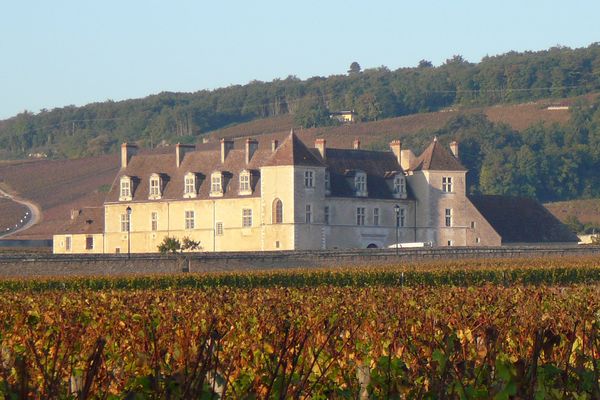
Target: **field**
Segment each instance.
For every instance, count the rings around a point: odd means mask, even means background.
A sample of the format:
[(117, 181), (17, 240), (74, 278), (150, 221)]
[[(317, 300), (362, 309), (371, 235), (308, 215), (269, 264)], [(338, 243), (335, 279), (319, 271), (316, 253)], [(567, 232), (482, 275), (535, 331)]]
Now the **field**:
[[(87, 206), (97, 206), (102, 205), (106, 191), (114, 179), (119, 168), (118, 154), (72, 160), (47, 160), (7, 162), (0, 164), (0, 182), (3, 188), (35, 203), (42, 209), (42, 219), (41, 223), (10, 238), (35, 239), (47, 239), (68, 221), (71, 209)], [(5, 211), (0, 211), (0, 221), (4, 221)], [(0, 222), (0, 226), (4, 226), (4, 222)]]
[(544, 204), (546, 208), (562, 221), (566, 221), (568, 217), (576, 217), (581, 223), (586, 224), (600, 225), (600, 199), (587, 199), (583, 200), (574, 200)]
[(139, 278), (0, 281), (0, 393), (7, 398), (210, 398), (216, 393), (226, 398), (462, 398), (466, 399), (553, 398), (599, 398), (600, 336), (600, 259), (586, 257), (501, 260), (472, 260), (420, 263), (366, 269), (348, 268), (311, 272), (300, 270), (263, 273), (163, 276)]
[(12, 227), (19, 223), (24, 216), (28, 209), (24, 206), (20, 204), (14, 202), (6, 198), (0, 197), (0, 234), (6, 231), (7, 228)]

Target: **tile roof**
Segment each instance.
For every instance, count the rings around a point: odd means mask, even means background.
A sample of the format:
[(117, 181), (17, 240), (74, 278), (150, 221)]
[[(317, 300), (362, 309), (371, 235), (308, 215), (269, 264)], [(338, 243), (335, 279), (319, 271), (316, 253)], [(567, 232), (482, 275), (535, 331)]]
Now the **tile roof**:
[(291, 165), (324, 167), (324, 165), (321, 160), (312, 153), (300, 139), (296, 136), (292, 130), (289, 135), (278, 148), (273, 155), (273, 156), (264, 166), (286, 166)]
[[(176, 166), (175, 153), (161, 154), (134, 155), (125, 169), (120, 171), (106, 198), (107, 202), (119, 202), (120, 177), (125, 176), (133, 177), (133, 201), (148, 201), (150, 175), (154, 173), (160, 174), (162, 178), (162, 199), (183, 199), (184, 187), (184, 177), (189, 171), (196, 174), (198, 193), (196, 198), (203, 199), (211, 198), (209, 194), (211, 173), (221, 171), (223, 174), (224, 198), (249, 197), (260, 196), (260, 176), (257, 172), (259, 168), (274, 155), (270, 149), (257, 149), (247, 165), (245, 161), (245, 148), (229, 150), (224, 163), (221, 163), (221, 150), (212, 150), (190, 151), (185, 154), (180, 167)], [(249, 170), (252, 174), (251, 185), (254, 192), (250, 195), (239, 196), (239, 174), (244, 170)]]
[[(393, 179), (397, 173), (403, 174), (403, 171), (397, 160), (396, 156), (390, 151), (376, 151), (345, 149), (326, 148), (325, 158), (324, 162), (327, 166), (330, 173), (331, 191), (331, 196), (350, 197), (354, 197), (354, 188), (353, 180), (348, 178), (354, 176), (357, 171), (362, 171), (366, 173), (367, 177), (367, 189), (369, 198), (393, 198)], [(317, 149), (311, 149), (319, 158), (320, 154)]]
[(502, 243), (539, 243), (562, 242), (578, 242), (577, 236), (572, 232), (537, 201), (528, 198), (491, 195), (468, 196), (471, 201), (502, 238)]
[(467, 169), (461, 164), (459, 160), (455, 157), (436, 140), (438, 139), (434, 139), (431, 144), (427, 147), (419, 157), (414, 160), (410, 170), (431, 170), (454, 171), (466, 171)]
[(79, 210), (79, 214), (73, 219), (68, 221), (68, 222), (59, 233), (66, 234), (99, 234), (104, 232), (104, 207), (86, 207)]

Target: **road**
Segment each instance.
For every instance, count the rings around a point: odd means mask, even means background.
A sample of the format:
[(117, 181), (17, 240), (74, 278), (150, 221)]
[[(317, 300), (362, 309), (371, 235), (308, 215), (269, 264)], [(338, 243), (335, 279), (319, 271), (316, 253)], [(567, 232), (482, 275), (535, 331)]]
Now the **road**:
[(25, 224), (17, 229), (13, 231), (6, 233), (0, 233), (0, 238), (6, 237), (10, 236), (27, 229), (39, 222), (41, 215), (41, 211), (38, 206), (31, 202), (12, 195), (0, 189), (0, 197), (8, 198), (10, 200), (23, 205), (28, 208), (31, 216)]

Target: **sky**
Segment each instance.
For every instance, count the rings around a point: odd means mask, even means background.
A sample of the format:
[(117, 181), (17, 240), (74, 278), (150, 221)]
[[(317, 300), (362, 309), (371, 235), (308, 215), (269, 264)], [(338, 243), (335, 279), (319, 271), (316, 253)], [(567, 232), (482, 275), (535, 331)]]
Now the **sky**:
[(269, 0), (237, 1), (228, 0), (210, 1), (105, 0), (101, 1), (68, 0), (0, 0), (0, 120), (27, 110), (36, 113), (40, 110), (110, 100), (115, 101), (143, 97), (164, 91), (191, 92), (248, 83), (253, 80), (269, 81), (294, 75), (301, 79), (345, 73), (354, 60), (364, 69), (385, 65), (391, 69), (415, 66), (424, 58), (438, 65), (458, 53), (470, 62), (479, 62), (482, 57), (512, 51), (543, 50), (558, 45), (578, 48), (600, 41), (600, 2), (596, 0), (506, 0), (502, 1), (440, 0), (405, 1), (307, 0), (290, 2)]

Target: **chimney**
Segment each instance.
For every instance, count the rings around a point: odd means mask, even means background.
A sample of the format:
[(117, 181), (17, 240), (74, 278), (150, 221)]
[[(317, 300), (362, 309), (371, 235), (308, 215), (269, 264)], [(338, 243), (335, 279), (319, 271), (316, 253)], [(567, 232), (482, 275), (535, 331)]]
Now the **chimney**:
[(271, 143), (272, 147), (271, 145), (272, 152), (275, 152), (277, 150), (278, 146), (278, 140), (274, 139), (273, 139)]
[(359, 138), (355, 138), (353, 142), (353, 149), (357, 150), (360, 149), (360, 140)]
[(402, 158), (401, 145), (401, 141), (399, 140), (393, 140), (393, 141), (389, 143), (389, 146), (392, 152), (393, 152), (397, 159), (398, 164), (402, 165)]
[(458, 159), (459, 157), (459, 145), (457, 141), (453, 141), (450, 143), (450, 147), (452, 154), (453, 152), (454, 157)]
[(405, 149), (407, 150), (401, 150), (401, 162), (400, 164), (403, 170), (406, 171), (410, 170), (411, 166), (412, 163), (415, 158), (414, 153), (409, 149)]
[(234, 144), (232, 140), (230, 140), (222, 138), (220, 142), (221, 144), (221, 163), (224, 163), (228, 153), (232, 148), (233, 150), (233, 144)]
[(177, 143), (175, 147), (176, 151), (176, 164), (177, 168), (179, 168), (183, 160), (185, 153), (195, 150), (195, 145), (189, 145)]
[(326, 158), (326, 140), (322, 138), (317, 138), (315, 141), (315, 148), (318, 149), (319, 152), (323, 160), (327, 159)]
[(246, 165), (248, 165), (258, 147), (258, 142), (254, 139), (246, 139), (245, 152), (245, 157)]
[(122, 169), (126, 168), (130, 160), (137, 152), (138, 148), (136, 145), (127, 143), (123, 143), (121, 147), (121, 169)]
[(80, 215), (82, 210), (80, 209), (71, 209), (70, 217), (72, 221), (73, 220), (78, 216)]

